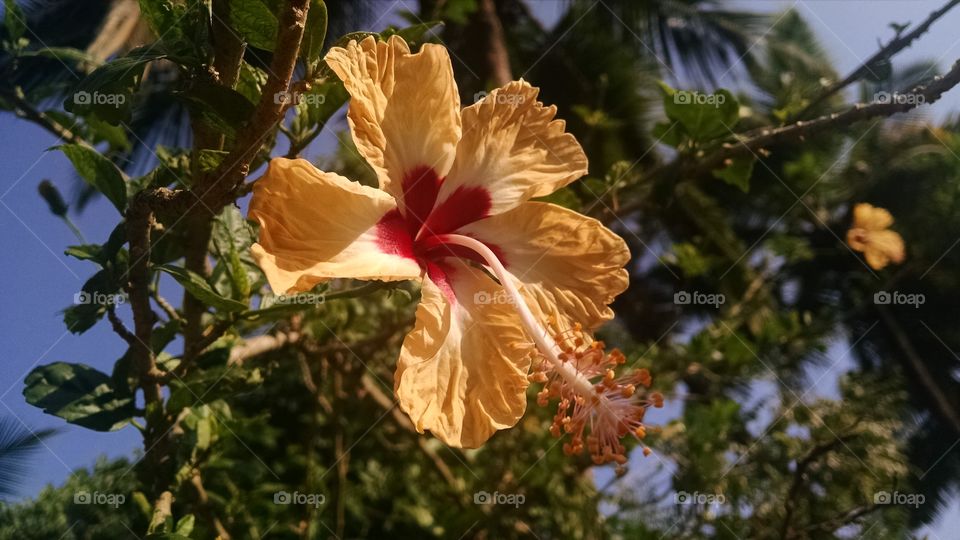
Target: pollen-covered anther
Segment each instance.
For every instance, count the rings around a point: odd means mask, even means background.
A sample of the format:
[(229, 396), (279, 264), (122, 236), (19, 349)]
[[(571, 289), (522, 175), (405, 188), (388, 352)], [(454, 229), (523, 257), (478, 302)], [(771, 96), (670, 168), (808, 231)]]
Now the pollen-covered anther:
[[(586, 448), (594, 464), (614, 463), (619, 475), (626, 471), (624, 466), (627, 462), (627, 450), (620, 440), (624, 437), (632, 436), (639, 440), (646, 436), (648, 430), (643, 424), (646, 409), (651, 406), (662, 407), (663, 397), (661, 393), (644, 391), (653, 383), (648, 369), (637, 369), (618, 376), (616, 368), (626, 363), (626, 356), (617, 349), (606, 352), (604, 342), (591, 340), (578, 325), (572, 325), (565, 331), (558, 330), (556, 320), (551, 320), (551, 332), (557, 340), (556, 357), (560, 362), (541, 362), (542, 372), (548, 380), (538, 396), (538, 404), (544, 405), (548, 398), (560, 398), (550, 431), (557, 438), (569, 433), (571, 440), (563, 446), (566, 455), (578, 455)], [(644, 447), (645, 455), (649, 453), (649, 448)]]

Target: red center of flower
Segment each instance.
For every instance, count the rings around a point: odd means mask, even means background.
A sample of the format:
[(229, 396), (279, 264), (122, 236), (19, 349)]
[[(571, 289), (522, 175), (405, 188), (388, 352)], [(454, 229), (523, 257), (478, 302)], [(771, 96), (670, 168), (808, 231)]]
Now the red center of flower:
[[(420, 166), (413, 168), (404, 175), (401, 184), (403, 196), (402, 208), (392, 210), (383, 216), (376, 225), (377, 243), (383, 251), (415, 260), (426, 270), (434, 263), (445, 257), (455, 256), (483, 262), (473, 251), (461, 246), (445, 244), (442, 239), (442, 235), (453, 233), (463, 226), (489, 216), (492, 200), (489, 191), (481, 187), (459, 187), (442, 201), (437, 200), (443, 180), (432, 167)], [(496, 246), (489, 245), (493, 251), (500, 254)]]

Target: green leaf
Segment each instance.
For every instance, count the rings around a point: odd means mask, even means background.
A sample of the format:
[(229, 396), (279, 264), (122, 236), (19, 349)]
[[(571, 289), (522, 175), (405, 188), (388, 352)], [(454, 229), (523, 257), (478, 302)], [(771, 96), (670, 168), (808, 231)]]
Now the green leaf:
[(749, 184), (756, 158), (751, 155), (746, 156), (740, 156), (727, 160), (726, 166), (722, 169), (712, 171), (713, 176), (739, 188), (744, 192), (749, 192)]
[(35, 368), (26, 378), (23, 394), (27, 402), (71, 423), (98, 431), (113, 431), (125, 426), (136, 413), (133, 393), (126, 392), (116, 393), (111, 385), (111, 377), (87, 365), (58, 362)]
[(674, 244), (671, 251), (667, 256), (670, 261), (678, 266), (686, 277), (693, 278), (704, 275), (711, 269), (713, 259), (702, 253), (694, 244), (687, 242), (682, 243)]
[(102, 247), (97, 244), (86, 244), (82, 245), (70, 246), (63, 252), (67, 255), (71, 256), (79, 260), (89, 260), (97, 262), (99, 261), (102, 255)]
[[(91, 143), (96, 144), (103, 142), (107, 142), (111, 149), (118, 150), (122, 152), (132, 150), (132, 145), (128, 137), (126, 129), (122, 126), (111, 124), (102, 120), (95, 116), (90, 116), (86, 118), (86, 126), (89, 131), (88, 139)], [(75, 119), (70, 123), (76, 123)]]
[(29, 51), (25, 51), (19, 56), (28, 57), (40, 57), (56, 59), (64, 63), (73, 64), (84, 64), (89, 66), (96, 67), (102, 64), (100, 60), (79, 49), (68, 47), (45, 47), (38, 49)]
[(249, 253), (249, 249), (256, 239), (256, 231), (254, 225), (243, 217), (240, 210), (233, 206), (229, 206), (215, 220), (211, 238), (214, 249), (219, 255), (230, 281), (230, 289), (235, 297), (246, 301), (249, 297), (252, 287), (252, 282), (257, 280), (258, 274), (251, 275), (247, 268), (256, 268), (255, 263)]
[(326, 6), (324, 0), (312, 0), (309, 10), (300, 53), (310, 75), (313, 74), (320, 60), (323, 46), (327, 31), (328, 15)]
[(61, 150), (71, 161), (79, 175), (91, 186), (106, 196), (122, 214), (126, 211), (127, 199), (126, 184), (123, 173), (108, 159), (94, 149), (89, 147), (77, 144), (65, 144), (52, 148)]
[(268, 6), (260, 0), (234, 0), (230, 5), (230, 23), (244, 39), (251, 45), (256, 48), (272, 52), (276, 44), (278, 24), (278, 19)]
[(335, 78), (331, 78), (322, 83), (313, 85), (309, 92), (298, 96), (298, 102), (296, 106), (296, 115), (290, 126), (290, 130), (298, 139), (315, 136), (317, 130), (321, 129), (326, 123), (342, 106), (346, 102), (348, 95), (341, 81)]
[(102, 120), (115, 124), (129, 120), (132, 108), (133, 94), (145, 67), (149, 62), (170, 57), (169, 53), (159, 43), (133, 49), (126, 55), (115, 59), (99, 67), (79, 82), (73, 93), (65, 99), (64, 106), (67, 111), (80, 115), (94, 114)]
[(814, 254), (808, 240), (803, 237), (784, 234), (773, 234), (764, 244), (774, 253), (785, 258), (790, 262), (796, 262), (809, 260), (813, 259)]
[(125, 301), (120, 294), (120, 286), (114, 272), (108, 269), (102, 269), (85, 282), (81, 290), (74, 296), (74, 304), (63, 311), (64, 322), (71, 333), (80, 334), (92, 327), (105, 314), (107, 304), (112, 303), (116, 304)]
[(15, 0), (4, 0), (5, 10), (4, 19), (4, 23), (8, 38), (11, 43), (18, 43), (25, 34), (27, 30), (24, 14)]
[(214, 127), (232, 134), (244, 124), (252, 115), (256, 106), (242, 94), (230, 88), (207, 81), (198, 81), (186, 91), (175, 95), (187, 102), (193, 112), (200, 115), (208, 123)]
[[(103, 245), (97, 244), (88, 244), (69, 246), (64, 253), (80, 260), (89, 260), (105, 267), (110, 264), (118, 261), (118, 256), (122, 247), (126, 242), (126, 233), (125, 222), (121, 221), (121, 223), (114, 228), (107, 240)], [(123, 257), (120, 261), (126, 261)]]
[[(202, 395), (204, 403), (211, 403), (220, 399), (254, 391), (260, 388), (263, 382), (263, 377), (259, 369), (238, 369), (234, 366), (223, 365), (207, 369), (191, 371), (190, 376), (185, 379), (178, 379), (170, 382), (170, 397), (168, 401), (167, 410), (173, 414), (177, 414), (184, 409), (195, 406), (201, 401), (197, 398)], [(228, 353), (230, 348), (225, 348)]]
[(233, 312), (248, 309), (246, 304), (220, 295), (199, 275), (189, 270), (171, 265), (162, 265), (157, 268), (169, 274), (195, 298), (221, 311)]
[(195, 525), (195, 516), (191, 514), (186, 516), (185, 516), (178, 521), (175, 528), (175, 533), (187, 537), (192, 533)]
[(140, 12), (156, 36), (163, 36), (165, 39), (179, 33), (178, 24), (187, 11), (187, 7), (185, 2), (176, 2), (172, 0), (139, 0)]
[(421, 41), (423, 37), (432, 29), (443, 24), (442, 21), (433, 20), (435, 21), (428, 21), (400, 29), (388, 29), (380, 34), (383, 39), (387, 38), (392, 35), (397, 35), (403, 38), (409, 43)]
[(664, 94), (663, 104), (665, 113), (669, 119), (678, 122), (689, 137), (700, 142), (707, 141), (728, 136), (739, 119), (739, 103), (729, 91), (722, 89), (713, 94), (675, 90), (661, 82), (661, 90)]
[(680, 146), (684, 139), (684, 129), (680, 126), (679, 122), (661, 122), (654, 125), (652, 132), (653, 137), (659, 142), (670, 146), (676, 148)]
[(202, 149), (197, 154), (197, 159), (199, 166), (201, 172), (211, 172), (215, 170), (219, 167), (223, 160), (229, 153), (225, 151), (208, 149)]
[(177, 50), (187, 51), (192, 49), (195, 53), (201, 53), (197, 45), (207, 41), (207, 30), (210, 24), (211, 14), (211, 6), (209, 0), (139, 0), (141, 14), (146, 20), (154, 34)]

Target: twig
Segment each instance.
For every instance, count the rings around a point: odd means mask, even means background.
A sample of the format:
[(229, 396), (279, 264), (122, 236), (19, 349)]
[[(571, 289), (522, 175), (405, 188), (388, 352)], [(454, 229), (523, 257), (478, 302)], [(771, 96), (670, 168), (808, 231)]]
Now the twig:
[(164, 312), (170, 320), (181, 321), (180, 315), (172, 305), (154, 289), (152, 292), (152, 296), (155, 302)]
[(14, 107), (13, 112), (19, 117), (33, 122), (43, 128), (55, 136), (67, 142), (88, 146), (92, 146), (87, 141), (45, 113), (38, 110), (23, 97), (18, 89), (0, 88), (0, 97), (10, 101)]
[(136, 336), (127, 329), (124, 324), (119, 318), (116, 313), (115, 307), (112, 304), (107, 306), (107, 315), (113, 329), (119, 336), (131, 346), (133, 346), (137, 339)]
[(796, 116), (801, 119), (820, 104), (854, 82), (872, 73), (872, 68), (881, 62), (887, 61), (898, 52), (907, 47), (929, 29), (933, 23), (958, 4), (960, 4), (960, 0), (951, 0), (939, 9), (931, 13), (926, 20), (909, 32), (902, 35), (897, 35), (889, 42), (852, 72), (843, 79), (832, 84), (828, 87), (815, 99)]
[(210, 502), (209, 497), (203, 485), (200, 471), (195, 469), (190, 480), (197, 494), (199, 505), (207, 520), (211, 522), (216, 530), (220, 540), (230, 540), (231, 537), (221, 521), (216, 515)]
[[(809, 121), (801, 121), (775, 128), (763, 128), (736, 135), (737, 141), (723, 143), (713, 151), (703, 151), (693, 156), (687, 154), (679, 156), (671, 162), (653, 169), (644, 175), (644, 179), (672, 180), (694, 176), (720, 168), (731, 158), (758, 152), (763, 149), (821, 133), (832, 129), (845, 128), (859, 121), (877, 117), (886, 117), (906, 112), (925, 104), (931, 104), (941, 98), (943, 94), (960, 83), (960, 61), (956, 61), (946, 74), (934, 78), (928, 83), (916, 86), (907, 93), (912, 99), (857, 104), (842, 112), (825, 115)], [(622, 216), (639, 209), (644, 202), (638, 201), (632, 204), (622, 206), (618, 214)]]
[(298, 342), (301, 334), (294, 332), (288, 333), (280, 333), (273, 335), (266, 335), (258, 336), (248, 339), (242, 344), (232, 349), (228, 361), (228, 365), (234, 365), (241, 364), (247, 360), (265, 353), (279, 349), (287, 345)]

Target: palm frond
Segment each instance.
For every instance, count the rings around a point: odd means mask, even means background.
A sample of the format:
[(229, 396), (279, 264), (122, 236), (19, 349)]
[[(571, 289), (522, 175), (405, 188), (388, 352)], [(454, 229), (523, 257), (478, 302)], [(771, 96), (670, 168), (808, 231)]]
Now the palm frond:
[(642, 55), (654, 57), (663, 67), (663, 77), (678, 85), (715, 88), (745, 79), (741, 65), (753, 52), (753, 47), (769, 25), (770, 16), (725, 9), (717, 0), (606, 0), (591, 8), (590, 3), (574, 0), (570, 11), (583, 13), (588, 9), (595, 11), (593, 15), (606, 23), (612, 36), (633, 47)]
[(30, 456), (42, 443), (43, 439), (47, 438), (54, 434), (55, 430), (47, 429), (32, 431), (25, 427), (20, 421), (13, 418), (5, 417), (0, 419), (0, 497), (8, 497), (14, 494), (16, 489), (26, 473)]

